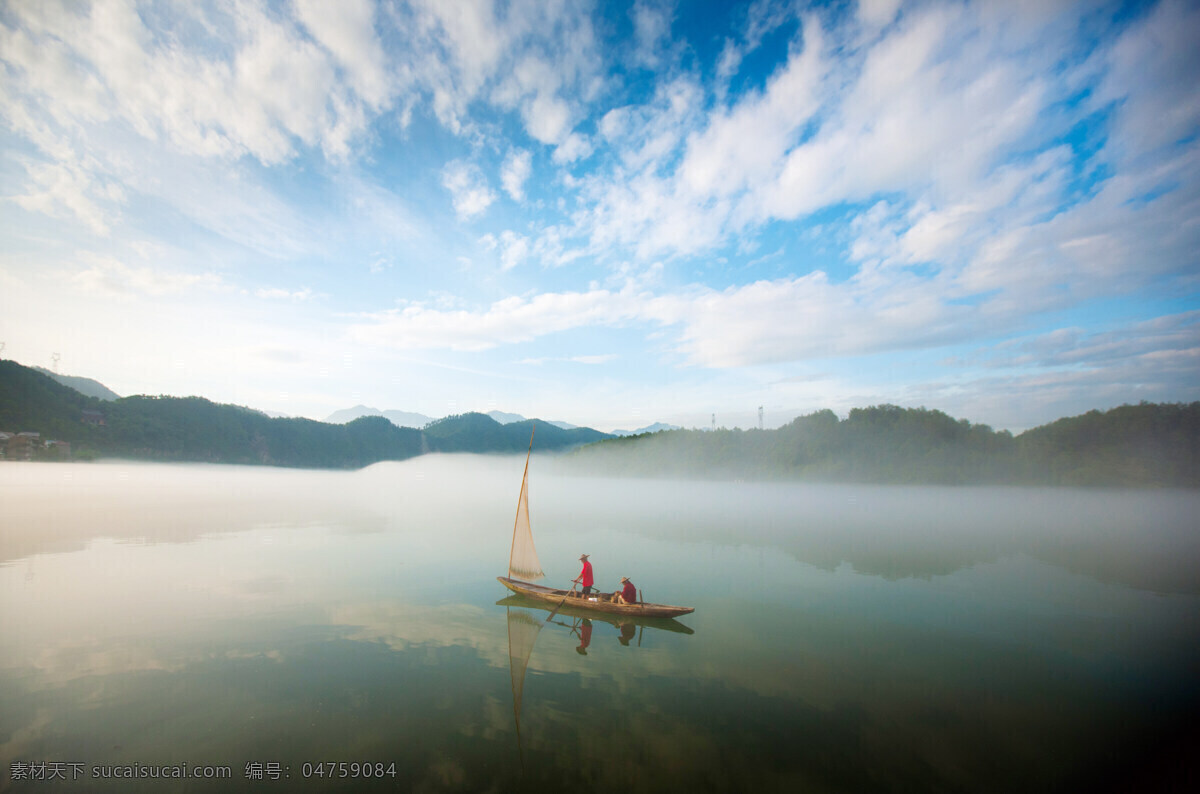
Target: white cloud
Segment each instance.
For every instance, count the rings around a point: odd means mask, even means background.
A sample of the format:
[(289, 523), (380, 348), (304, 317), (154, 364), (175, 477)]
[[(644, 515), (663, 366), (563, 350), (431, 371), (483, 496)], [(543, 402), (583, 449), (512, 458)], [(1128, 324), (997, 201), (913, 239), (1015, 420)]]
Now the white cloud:
[(504, 189), (514, 200), (519, 202), (524, 200), (524, 186), (531, 173), (532, 167), (532, 157), (529, 151), (521, 149), (514, 149), (509, 151), (501, 167), (501, 182)]
[(634, 53), (634, 62), (647, 68), (657, 68), (661, 60), (659, 49), (670, 39), (672, 11), (667, 4), (653, 4), (644, 0), (639, 0), (630, 12), (634, 26), (634, 34), (636, 46)]
[(282, 288), (262, 288), (255, 291), (256, 297), (272, 300), (284, 300), (297, 302), (301, 302), (309, 300), (314, 297), (313, 289), (305, 288), (298, 290), (290, 290)]
[(571, 112), (567, 103), (555, 95), (539, 91), (522, 104), (522, 116), (527, 130), (532, 137), (545, 144), (556, 144), (564, 140), (569, 133)]
[(584, 113), (583, 107), (602, 83), (603, 63), (586, 8), (581, 4), (516, 3), (499, 8), (488, 2), (449, 4), (422, 0), (406, 10), (414, 19), (399, 21), (398, 29), (415, 28), (417, 34), (408, 39), (412, 83), (429, 92), (438, 121), (457, 134), (471, 134), (475, 128), (468, 118), (471, 102), (485, 100), (504, 110), (517, 110), (528, 135), (540, 143), (557, 147), (565, 142)]
[(115, 258), (106, 256), (85, 255), (88, 265), (70, 278), (73, 284), (84, 291), (102, 293), (115, 297), (160, 296), (179, 294), (199, 289), (210, 290), (221, 290), (227, 288), (220, 276), (212, 273), (195, 273), (173, 272), (159, 268), (130, 266)]
[(350, 329), (351, 337), (366, 343), (385, 345), (401, 349), (447, 349), (465, 351), (483, 351), (505, 344), (515, 344), (570, 329), (595, 325), (613, 325), (637, 316), (635, 296), (598, 289), (585, 292), (545, 293), (527, 297), (513, 297), (498, 301), (481, 311), (457, 310), (441, 310), (418, 303), (412, 303), (402, 308), (366, 316)]
[(521, 359), (515, 363), (538, 366), (549, 362), (562, 361), (560, 362), (576, 363), (588, 365), (598, 365), (610, 362), (620, 357), (616, 354), (599, 354), (595, 355), (586, 355), (554, 358), (544, 357)]
[(369, 106), (378, 111), (386, 105), (390, 97), (389, 78), (386, 60), (381, 43), (374, 27), (374, 5), (367, 0), (346, 0), (333, 4), (319, 0), (296, 0), (296, 7), (300, 19), (308, 30), (335, 58), (348, 75), (350, 84)]
[(579, 363), (589, 365), (597, 365), (610, 362), (620, 357), (616, 354), (598, 354), (596, 355), (583, 355), (570, 357), (568, 360), (575, 363)]
[(476, 165), (459, 160), (448, 163), (442, 171), (442, 184), (451, 194), (454, 209), (460, 219), (467, 220), (482, 214), (496, 200), (496, 195), (488, 186), (486, 178)]
[(725, 368), (876, 352), (901, 346), (941, 345), (972, 329), (972, 311), (944, 305), (901, 277), (887, 290), (870, 289), (854, 284), (832, 285), (822, 272), (803, 277), (759, 282), (720, 291), (697, 285), (678, 292), (656, 295), (639, 288), (632, 279), (619, 291), (594, 288), (586, 292), (551, 293), (505, 299), (478, 311), (463, 309), (447, 311), (414, 302), (401, 309), (370, 315), (351, 330), (356, 339), (406, 349), (445, 349), (479, 351), (532, 340), (570, 329), (588, 327), (620, 327), (634, 322), (678, 330), (677, 341), (668, 343), (692, 365)]
[(510, 270), (526, 259), (530, 251), (529, 239), (506, 229), (500, 236), (499, 243), (501, 250), (501, 269), (505, 271)]
[(578, 133), (570, 133), (555, 150), (552, 156), (553, 161), (558, 164), (572, 163), (578, 160), (585, 159), (591, 155), (593, 148), (587, 137)]
[[(70, 285), (125, 296), (230, 290), (235, 270), (303, 261), (305, 271), (237, 273), (253, 286), (303, 277), (313, 290), (242, 289), (238, 295), (303, 301), (332, 288), (321, 263), (376, 273), (369, 289), (394, 288), (402, 296), (455, 293), (454, 306), (430, 299), (356, 321), (353, 334), (383, 347), (484, 350), (578, 328), (649, 327), (647, 351), (698, 368), (768, 367), (810, 360), (961, 343), (1049, 324), (1043, 314), (1119, 295), (1192, 294), (1200, 246), (1200, 56), (1194, 44), (1200, 9), (1180, 0), (1162, 0), (1119, 20), (1066, 3), (912, 3), (877, 0), (837, 9), (761, 0), (722, 12), (727, 23), (705, 47), (670, 41), (671, 17), (695, 10), (638, 2), (614, 35), (611, 10), (575, 3), (470, 1), (335, 5), (306, 0), (280, 5), (238, 0), (212, 5), (169, 5), (152, 14), (131, 0), (91, 4), (17, 3), (0, 20), (0, 114), (9, 133), (9, 222), (28, 211), (75, 247), (129, 253), (128, 237), (172, 240), (152, 255), (87, 259)], [(1193, 353), (1189, 338), (1145, 333), (1145, 352), (1112, 358), (1115, 373), (1150, 373), (1156, 359), (1182, 372)], [(1086, 328), (1038, 372), (1067, 389), (1068, 359), (1104, 361), (1118, 343)], [(457, 217), (481, 228), (437, 228), (444, 200), (421, 191), (431, 178), (447, 190)], [(481, 304), (500, 294), (533, 289), (518, 298)], [(534, 158), (550, 171), (532, 185)], [(636, 53), (654, 73), (628, 67)], [(347, 240), (362, 245), (338, 258)]]
[(1113, 330), (1093, 331), (1078, 327), (1064, 328), (1030, 337), (1020, 337), (981, 351), (975, 357), (988, 368), (1075, 368), (1100, 369), (1119, 362), (1126, 366), (1151, 367), (1157, 369), (1174, 361), (1173, 371), (1181, 375), (1200, 355), (1200, 311), (1191, 311), (1123, 325)]
[[(841, 201), (861, 201), (883, 191), (927, 192), (938, 200), (966, 192), (1022, 140), (1048, 101), (1037, 60), (1020, 62), (1002, 57), (994, 40), (965, 12), (943, 7), (906, 17), (897, 29), (868, 51), (856, 80), (813, 137), (787, 152), (768, 187), (750, 195), (751, 217), (791, 219)], [(974, 35), (973, 47), (958, 47), (958, 41)]]
[(702, 200), (712, 196), (728, 196), (776, 178), (784, 155), (797, 141), (798, 130), (811, 119), (820, 106), (821, 82), (828, 67), (822, 59), (822, 41), (817, 24), (811, 24), (801, 52), (791, 58), (785, 67), (769, 81), (763, 93), (745, 97), (729, 113), (719, 113), (710, 119), (705, 130), (689, 139), (684, 159), (679, 169), (680, 184), (690, 193)]
[(336, 15), (328, 12), (327, 4), (304, 1), (296, 6), (299, 18), (320, 46), (308, 41), (288, 18), (268, 14), (250, 2), (233, 4), (225, 15), (200, 6), (175, 7), (176, 19), (158, 18), (179, 29), (206, 30), (224, 45), (216, 50), (204, 46), (204, 38), (154, 34), (147, 28), (134, 2), (113, 1), (69, 11), (51, 4), (15, 7), (16, 28), (2, 27), (4, 59), (24, 77), (22, 103), (27, 107), (45, 107), (59, 125), (102, 123), (116, 117), (124, 120), (141, 136), (155, 142), (163, 135), (183, 151), (201, 156), (250, 154), (266, 163), (279, 163), (294, 155), (296, 143), (319, 146), (332, 156), (344, 156), (352, 139), (364, 131), (368, 118), (364, 108), (376, 111), (386, 107), (391, 94), (383, 50), (373, 27), (373, 7), (364, 2), (339, 5)]
[(16, 202), (26, 210), (43, 213), (52, 217), (62, 217), (65, 211), (84, 223), (95, 234), (105, 236), (109, 233), (111, 212), (104, 209), (101, 204), (119, 203), (124, 193), (114, 182), (106, 183), (85, 166), (65, 160), (57, 163), (26, 163), (26, 170), (33, 183), (27, 193), (15, 196)]
[(901, 0), (858, 0), (856, 11), (859, 20), (870, 29), (879, 29), (885, 27), (894, 20), (901, 5)]
[(1093, 98), (1095, 104), (1118, 103), (1114, 129), (1118, 156), (1132, 160), (1142, 154), (1195, 136), (1200, 123), (1200, 81), (1195, 80), (1200, 71), (1200, 49), (1196, 45), (1200, 24), (1200, 8), (1193, 3), (1167, 0), (1162, 2), (1116, 41), (1103, 55), (1107, 68)]
[[(904, 325), (904, 314), (932, 321), (933, 331), (905, 330), (914, 346), (942, 337), (940, 322), (958, 323), (957, 313), (937, 301), (978, 298), (978, 312), (1000, 328), (1022, 316), (1144, 285), (1156, 277), (1193, 268), (1200, 232), (1193, 220), (1200, 201), (1200, 155), (1190, 139), (1200, 126), (1200, 90), (1189, 78), (1197, 51), (1185, 43), (1199, 13), (1168, 1), (1089, 62), (1077, 44), (1079, 18), (1068, 8), (1025, 9), (979, 5), (914, 7), (898, 14), (895, 3), (865, 4), (859, 10), (874, 31), (869, 39), (823, 30), (821, 17), (805, 17), (787, 59), (759, 92), (745, 94), (728, 107), (717, 103), (704, 118), (666, 100), (667, 86), (686, 88), (687, 80), (662, 81), (650, 103), (611, 109), (597, 122), (598, 137), (621, 158), (618, 165), (582, 179), (584, 203), (572, 219), (594, 252), (629, 251), (640, 259), (693, 256), (723, 245), (737, 233), (742, 241), (769, 222), (794, 220), (826, 207), (870, 201), (878, 210), (858, 213), (846, 253), (858, 270), (851, 283), (866, 296), (896, 290), (890, 319)], [(1112, 101), (1118, 133), (1096, 161), (1158, 141), (1155, 158), (1112, 160), (1122, 169), (1089, 193), (1079, 191), (1079, 155), (1058, 140), (1100, 101)], [(754, 346), (803, 356), (807, 346), (760, 330), (738, 343), (744, 324), (720, 347), (706, 322), (698, 320), (684, 331), (684, 347), (695, 361), (750, 361)], [(1065, 103), (1098, 75), (1103, 76), (1101, 98), (1075, 110)], [(1145, 119), (1162, 116), (1169, 131), (1158, 138), (1137, 131)], [(764, 30), (777, 28), (785, 14), (768, 15), (764, 3), (756, 12)], [(731, 70), (741, 47), (758, 46), (749, 34), (724, 56)], [(840, 335), (831, 350), (869, 349)], [(882, 325), (864, 316), (865, 330)]]
[(456, 133), (462, 130), (467, 114), (467, 108), (497, 69), (505, 52), (514, 46), (514, 40), (522, 32), (498, 20), (491, 2), (476, 2), (449, 4), (432, 0), (418, 0), (402, 11), (413, 15), (412, 19), (400, 18), (395, 21), (397, 29), (411, 28), (416, 34), (411, 42), (410, 65), (414, 82), (426, 86), (432, 96), (435, 113), (440, 122)]
[(738, 39), (726, 38), (724, 46), (716, 64), (717, 86), (718, 95), (724, 98), (729, 78), (736, 74), (744, 58), (759, 48), (765, 36), (793, 19), (797, 10), (796, 6), (784, 0), (758, 0), (745, 7), (745, 15)]
[(1196, 312), (1187, 312), (1092, 332), (1082, 328), (1064, 328), (1028, 337), (1021, 337), (977, 352), (965, 360), (946, 361), (950, 373), (968, 373), (927, 382), (910, 389), (910, 404), (935, 404), (955, 415), (972, 417), (1018, 431), (1062, 417), (1143, 400), (1162, 402), (1197, 399), (1195, 372), (1200, 364), (1200, 319)]

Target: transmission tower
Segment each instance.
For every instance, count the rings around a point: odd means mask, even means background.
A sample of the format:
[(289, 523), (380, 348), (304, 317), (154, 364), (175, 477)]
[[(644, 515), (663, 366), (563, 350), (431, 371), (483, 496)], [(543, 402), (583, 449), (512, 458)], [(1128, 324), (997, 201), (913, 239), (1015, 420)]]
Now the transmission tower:
[(764, 429), (764, 408), (760, 405), (758, 408), (758, 423), (760, 431)]
[(61, 356), (57, 351), (52, 354), (52, 368), (55, 373), (59, 372), (58, 371), (58, 366)]
[(716, 427), (715, 422), (715, 413), (713, 413), (712, 416), (711, 425), (711, 429), (715, 432)]

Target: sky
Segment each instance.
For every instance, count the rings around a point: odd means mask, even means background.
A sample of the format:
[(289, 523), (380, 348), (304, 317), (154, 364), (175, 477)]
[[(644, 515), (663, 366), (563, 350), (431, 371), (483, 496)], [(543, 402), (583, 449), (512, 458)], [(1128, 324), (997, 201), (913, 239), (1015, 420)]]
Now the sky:
[(315, 420), (358, 404), (437, 416), (493, 409), (609, 430), (662, 423), (704, 427), (778, 426), (802, 414), (883, 404), (929, 408), (1015, 432), (1063, 417), (1140, 401), (1200, 401), (1200, 4), (1189, 2), (687, 2), (340, 0), (176, 2), (8, 0), (0, 9), (0, 357), (98, 380), (120, 394), (192, 395)]

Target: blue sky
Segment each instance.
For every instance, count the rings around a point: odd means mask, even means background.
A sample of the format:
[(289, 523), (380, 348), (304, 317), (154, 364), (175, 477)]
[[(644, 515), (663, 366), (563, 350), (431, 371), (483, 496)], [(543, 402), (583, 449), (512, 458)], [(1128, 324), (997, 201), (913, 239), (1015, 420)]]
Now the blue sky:
[(1064, 416), (1131, 402), (1200, 400), (1200, 8), (1195, 3), (915, 2), (590, 3), (580, 2), (266, 2), (165, 3), (8, 2), (0, 6), (0, 339), (3, 357), (98, 379), (119, 393), (192, 394), (315, 419), (358, 403), (434, 415), (496, 409), (607, 429), (666, 423), (755, 427), (761, 405), (769, 427), (810, 411), (888, 403), (925, 407), (1016, 431)]

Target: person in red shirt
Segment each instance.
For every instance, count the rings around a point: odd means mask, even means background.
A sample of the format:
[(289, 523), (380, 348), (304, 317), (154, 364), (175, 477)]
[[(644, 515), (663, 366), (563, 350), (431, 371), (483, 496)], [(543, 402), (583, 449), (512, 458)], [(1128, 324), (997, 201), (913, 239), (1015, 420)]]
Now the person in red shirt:
[(588, 559), (589, 555), (583, 553), (579, 559), (582, 563), (582, 569), (580, 574), (574, 581), (582, 586), (582, 596), (586, 597), (591, 593), (594, 582), (592, 567)]
[(637, 590), (633, 583), (626, 577), (620, 577), (623, 584), (622, 590), (616, 594), (617, 598), (617, 603), (630, 604), (637, 604)]

